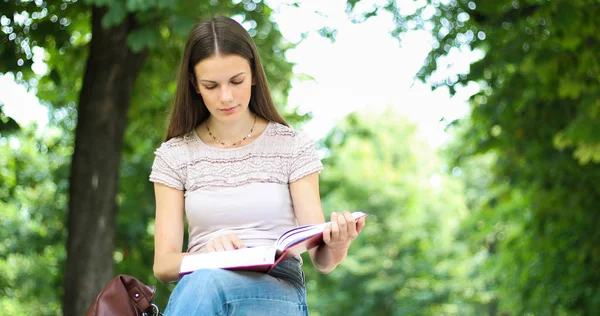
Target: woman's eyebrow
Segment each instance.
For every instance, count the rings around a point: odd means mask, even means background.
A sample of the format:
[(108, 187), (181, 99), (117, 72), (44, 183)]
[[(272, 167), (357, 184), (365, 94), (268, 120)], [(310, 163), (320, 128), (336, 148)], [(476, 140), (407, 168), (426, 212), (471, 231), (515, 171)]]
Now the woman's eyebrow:
[[(212, 80), (200, 79), (199, 81), (210, 83), (214, 83), (216, 84), (217, 82)], [(243, 74), (245, 74), (245, 72), (241, 72), (231, 77), (230, 80), (235, 78)]]

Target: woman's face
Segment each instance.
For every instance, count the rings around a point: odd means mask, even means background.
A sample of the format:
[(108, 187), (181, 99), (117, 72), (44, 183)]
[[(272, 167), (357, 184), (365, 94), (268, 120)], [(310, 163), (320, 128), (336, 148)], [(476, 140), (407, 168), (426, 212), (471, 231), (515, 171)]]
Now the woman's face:
[(249, 114), (249, 104), (251, 95), (252, 77), (251, 69), (248, 61), (243, 57), (236, 55), (226, 55), (224, 56), (213, 56), (205, 59), (197, 63), (194, 67), (196, 82), (196, 90), (201, 96), (212, 117), (223, 122), (231, 122), (236, 120), (242, 116)]

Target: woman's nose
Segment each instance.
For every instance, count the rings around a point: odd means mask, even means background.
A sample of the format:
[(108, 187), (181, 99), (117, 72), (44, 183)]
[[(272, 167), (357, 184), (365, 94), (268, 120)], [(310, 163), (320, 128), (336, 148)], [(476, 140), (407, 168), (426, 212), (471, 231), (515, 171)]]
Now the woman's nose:
[(230, 89), (227, 87), (223, 87), (223, 88), (221, 92), (221, 101), (224, 103), (228, 103), (232, 101), (233, 99), (233, 95), (231, 89)]

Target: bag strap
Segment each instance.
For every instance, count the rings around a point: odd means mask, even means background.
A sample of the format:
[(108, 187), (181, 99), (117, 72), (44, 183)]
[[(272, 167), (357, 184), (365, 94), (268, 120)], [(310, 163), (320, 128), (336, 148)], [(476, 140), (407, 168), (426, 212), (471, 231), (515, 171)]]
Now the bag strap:
[(121, 279), (127, 290), (129, 296), (131, 300), (142, 313), (143, 316), (157, 316), (162, 315), (157, 305), (153, 303), (154, 295), (156, 291), (156, 287), (146, 285), (135, 278), (131, 276), (125, 275), (118, 275)]
[(145, 312), (151, 308), (153, 297), (151, 296), (155, 293), (152, 290), (152, 294), (149, 298), (147, 295), (147, 290), (145, 294), (140, 287), (139, 285), (136, 285), (128, 289), (128, 294), (130, 298), (139, 309), (141, 311)]

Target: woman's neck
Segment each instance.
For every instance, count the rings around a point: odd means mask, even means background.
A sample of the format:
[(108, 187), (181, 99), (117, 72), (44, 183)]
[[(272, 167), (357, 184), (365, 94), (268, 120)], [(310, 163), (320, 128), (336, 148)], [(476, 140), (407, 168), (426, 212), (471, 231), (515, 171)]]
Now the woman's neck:
[(220, 141), (226, 144), (231, 144), (239, 141), (248, 135), (255, 125), (255, 121), (256, 117), (254, 113), (249, 112), (248, 115), (243, 117), (238, 120), (226, 123), (215, 119), (211, 116), (204, 122), (211, 134)]

